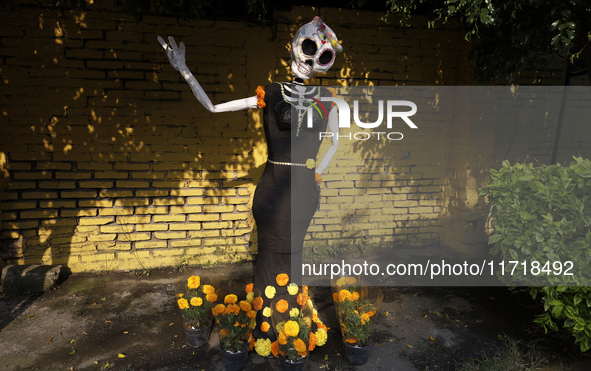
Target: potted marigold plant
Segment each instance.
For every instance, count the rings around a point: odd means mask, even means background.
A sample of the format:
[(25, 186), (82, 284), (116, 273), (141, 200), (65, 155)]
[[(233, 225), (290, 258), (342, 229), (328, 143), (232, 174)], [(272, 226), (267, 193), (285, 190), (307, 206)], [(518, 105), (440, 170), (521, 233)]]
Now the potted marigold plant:
[[(311, 299), (308, 295), (308, 288), (304, 286), (300, 288), (294, 283), (287, 284), (289, 280), (287, 274), (279, 274), (277, 280), (278, 284), (287, 286), (288, 295), (277, 295), (271, 302), (270, 307), (263, 308), (263, 316), (270, 319), (278, 339), (273, 342), (261, 339), (257, 340), (256, 347), (257, 353), (263, 356), (267, 356), (271, 353), (280, 360), (282, 370), (303, 370), (308, 359), (309, 354), (315, 347), (325, 345), (327, 338), (327, 328), (320, 319)], [(259, 324), (263, 332), (267, 332), (270, 326), (267, 320)]]
[(343, 340), (345, 358), (350, 365), (362, 365), (367, 362), (369, 355), (373, 327), (383, 296), (380, 288), (364, 286), (362, 282), (354, 277), (342, 277), (337, 280), (332, 280), (333, 299), (337, 317), (339, 321)]
[(248, 351), (252, 349), (254, 345), (254, 341), (252, 338), (252, 331), (256, 325), (256, 315), (262, 304), (259, 291), (253, 288), (253, 283), (245, 285), (235, 283), (231, 283), (218, 291), (218, 297), (224, 301), (212, 308), (212, 313), (215, 318), (218, 327), (220, 342), (221, 357), (225, 366), (228, 371), (239, 371), (245, 368), (247, 359)]
[(201, 276), (192, 275), (186, 279), (182, 278), (178, 279), (176, 285), (176, 302), (184, 319), (183, 323), (187, 338), (188, 345), (192, 347), (200, 347), (208, 342), (212, 324), (211, 308), (217, 300), (216, 290), (212, 285), (202, 283)]

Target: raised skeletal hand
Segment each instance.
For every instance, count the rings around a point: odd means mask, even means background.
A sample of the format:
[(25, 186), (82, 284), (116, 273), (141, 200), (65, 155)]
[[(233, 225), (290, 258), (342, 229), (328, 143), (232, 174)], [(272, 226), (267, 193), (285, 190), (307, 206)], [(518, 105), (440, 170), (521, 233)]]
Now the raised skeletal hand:
[(185, 45), (182, 41), (178, 47), (172, 35), (168, 37), (168, 44), (159, 35), (157, 38), (169, 59), (172, 66), (181, 73), (182, 77), (186, 80), (195, 96), (202, 105), (209, 111), (213, 113), (222, 112), (227, 112), (257, 108), (258, 106), (258, 100), (257, 96), (236, 100), (220, 104), (214, 105), (213, 104), (201, 86), (186, 65), (185, 56)]
[(160, 43), (165, 51), (169, 59), (172, 66), (179, 72), (182, 68), (186, 68), (185, 55), (185, 45), (182, 41), (178, 47), (173, 37), (171, 36), (168, 37), (169, 42), (168, 45), (162, 37), (158, 36), (157, 38)]

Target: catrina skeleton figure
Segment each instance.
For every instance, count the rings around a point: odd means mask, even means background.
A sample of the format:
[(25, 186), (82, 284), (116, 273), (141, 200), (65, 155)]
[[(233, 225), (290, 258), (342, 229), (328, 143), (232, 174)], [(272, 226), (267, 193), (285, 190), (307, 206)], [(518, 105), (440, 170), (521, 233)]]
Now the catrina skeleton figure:
[[(256, 88), (256, 96), (215, 105), (210, 100), (186, 65), (185, 60), (185, 45), (181, 42), (179, 47), (171, 36), (168, 43), (158, 37), (173, 67), (180, 72), (201, 104), (209, 111), (215, 113), (259, 108), (263, 109), (265, 135), (268, 148), (268, 158), (264, 171), (256, 189), (253, 202), (253, 215), (258, 229), (258, 255), (256, 264), (254, 285), (263, 293), (263, 309), (270, 306), (273, 290), (276, 295), (288, 295), (287, 287), (277, 282), (277, 276), (282, 273), (290, 274), (292, 265), (301, 267), (303, 242), (310, 222), (319, 205), (321, 175), (329, 164), (337, 149), (338, 143), (338, 118), (336, 108), (326, 110), (320, 102), (321, 97), (332, 96), (331, 92), (326, 88), (305, 86), (303, 82), (317, 73), (324, 73), (333, 65), (337, 51), (341, 52), (342, 48), (334, 33), (318, 16), (297, 31), (291, 43), (291, 69), (295, 77), (292, 83), (272, 83), (265, 87)], [(272, 327), (264, 324), (272, 321), (263, 315), (269, 311), (259, 310), (254, 337), (276, 339)], [(315, 161), (321, 143), (319, 134), (326, 131), (331, 133), (332, 145), (319, 163)], [(294, 274), (290, 282), (301, 283), (301, 278)]]

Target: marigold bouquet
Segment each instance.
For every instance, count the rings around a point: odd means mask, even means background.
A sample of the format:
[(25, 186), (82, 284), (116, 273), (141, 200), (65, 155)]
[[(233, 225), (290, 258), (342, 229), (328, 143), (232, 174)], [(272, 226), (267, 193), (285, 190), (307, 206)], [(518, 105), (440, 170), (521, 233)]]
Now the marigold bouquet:
[(207, 284), (202, 284), (200, 276), (193, 275), (188, 278), (185, 284), (184, 279), (179, 279), (177, 282), (176, 302), (185, 320), (184, 326), (189, 329), (193, 329), (205, 326), (211, 323), (211, 308), (217, 299), (214, 286)]
[[(305, 285), (300, 288), (295, 282), (288, 285), (289, 279), (288, 274), (281, 274), (277, 276), (277, 281), (280, 286), (287, 286), (288, 295), (279, 295), (274, 298), (269, 307), (263, 308), (263, 316), (271, 319), (274, 328), (277, 335), (277, 340), (273, 342), (261, 339), (257, 340), (257, 353), (263, 356), (268, 356), (271, 352), (274, 356), (290, 362), (296, 362), (302, 360), (317, 346), (323, 346), (326, 342), (328, 329), (321, 321), (311, 299), (308, 294), (308, 289)], [(270, 324), (266, 321), (260, 324), (261, 328), (264, 332), (270, 328)]]
[(222, 297), (224, 302), (218, 304), (212, 308), (212, 312), (218, 326), (220, 341), (220, 345), (222, 350), (233, 353), (242, 351), (252, 349), (254, 345), (254, 341), (251, 334), (256, 325), (256, 317), (257, 311), (262, 307), (262, 299), (258, 290), (254, 289), (252, 283), (245, 286), (232, 283), (226, 288), (220, 289), (218, 293), (221, 302)]
[(371, 344), (372, 325), (379, 309), (383, 296), (382, 292), (377, 288), (370, 288), (361, 284), (363, 283), (354, 277), (342, 277), (337, 280), (332, 280), (333, 299), (344, 342), (361, 347)]

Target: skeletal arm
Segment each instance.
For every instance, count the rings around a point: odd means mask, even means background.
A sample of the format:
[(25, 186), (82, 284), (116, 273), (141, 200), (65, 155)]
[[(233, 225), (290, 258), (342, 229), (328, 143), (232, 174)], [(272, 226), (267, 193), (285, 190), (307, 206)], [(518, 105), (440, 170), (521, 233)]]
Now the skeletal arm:
[(327, 131), (333, 135), (331, 135), (332, 145), (325, 154), (317, 167), (315, 171), (319, 175), (323, 173), (329, 165), (337, 150), (339, 142), (338, 112), (336, 107), (333, 107), (329, 114)]
[(214, 105), (187, 66), (185, 60), (185, 45), (182, 41), (179, 48), (176, 43), (173, 37), (169, 36), (169, 44), (158, 35), (158, 40), (162, 46), (166, 53), (172, 66), (181, 73), (182, 77), (186, 80), (195, 96), (202, 105), (209, 111), (213, 113), (224, 112), (229, 112), (248, 109), (257, 108), (257, 96), (232, 101), (220, 104)]

